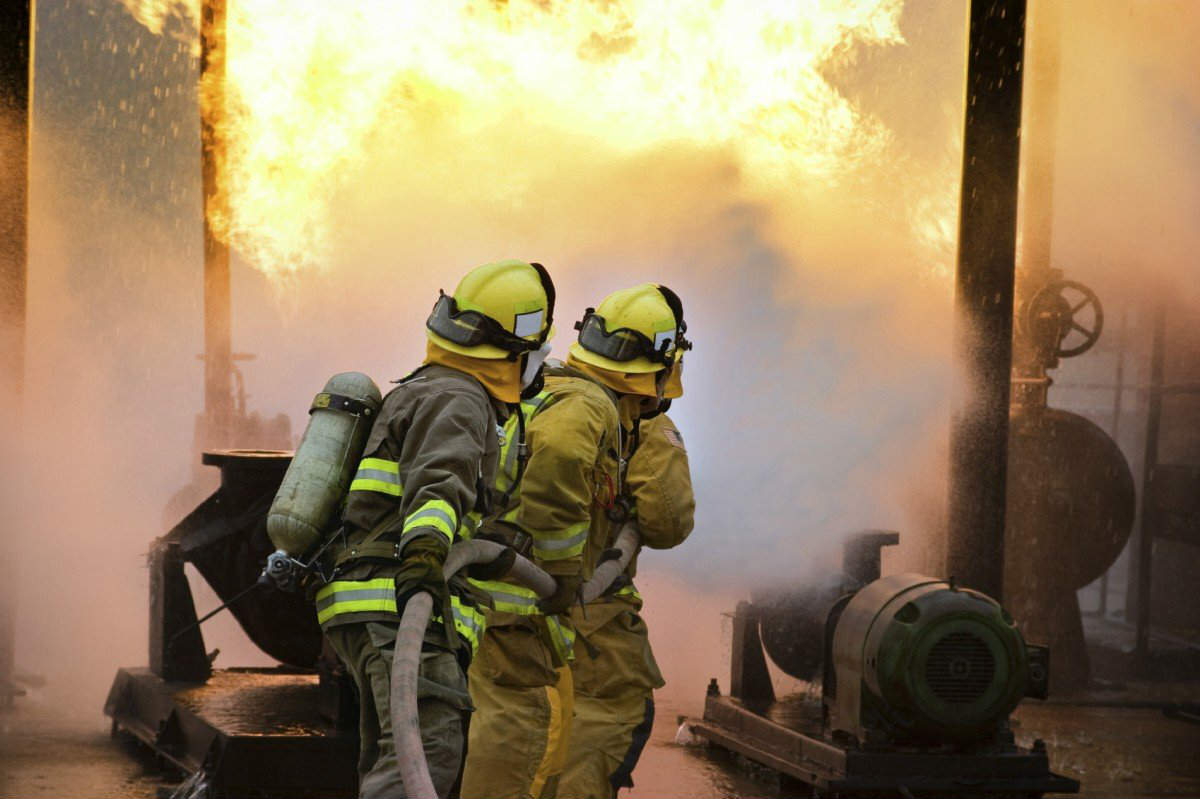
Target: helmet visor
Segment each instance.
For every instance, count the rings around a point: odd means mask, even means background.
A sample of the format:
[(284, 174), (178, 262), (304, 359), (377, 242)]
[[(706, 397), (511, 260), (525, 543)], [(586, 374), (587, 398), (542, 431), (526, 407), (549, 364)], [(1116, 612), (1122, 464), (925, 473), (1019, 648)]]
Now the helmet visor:
[(482, 313), (475, 311), (459, 311), (455, 299), (442, 292), (427, 320), (427, 328), (437, 335), (463, 347), (472, 347), (489, 344), (514, 354), (535, 350), (539, 348), (541, 341), (522, 338), (504, 329), (499, 323)]
[(579, 345), (596, 354), (617, 362), (627, 362), (643, 356), (653, 362), (669, 366), (673, 363), (678, 345), (686, 349), (687, 345), (675, 330), (659, 333), (653, 341), (640, 331), (629, 328), (621, 328), (611, 332), (607, 330), (605, 320), (593, 312), (588, 312), (579, 325)]

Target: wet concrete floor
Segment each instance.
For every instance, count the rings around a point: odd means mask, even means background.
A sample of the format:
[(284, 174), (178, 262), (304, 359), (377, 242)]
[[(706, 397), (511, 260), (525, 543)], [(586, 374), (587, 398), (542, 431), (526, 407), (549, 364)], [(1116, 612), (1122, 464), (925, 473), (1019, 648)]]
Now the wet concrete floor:
[[(1064, 704), (1028, 702), (1015, 714), (1015, 731), (1021, 744), (1030, 745), (1035, 737), (1046, 740), (1054, 770), (1082, 781), (1084, 797), (1200, 797), (1200, 725), (1169, 718), (1153, 708), (1085, 707)], [(36, 699), (18, 700), (16, 710), (0, 715), (0, 797), (155, 797), (178, 782), (178, 775), (162, 770), (140, 747), (110, 737), (108, 721), (94, 708), (52, 706)], [(625, 795), (633, 799), (660, 799), (664, 797), (774, 797), (795, 794), (795, 789), (783, 789), (768, 775), (752, 772), (722, 752), (675, 744), (676, 718), (696, 709), (689, 700), (685, 707), (660, 699), (652, 738), (634, 775), (635, 787)]]

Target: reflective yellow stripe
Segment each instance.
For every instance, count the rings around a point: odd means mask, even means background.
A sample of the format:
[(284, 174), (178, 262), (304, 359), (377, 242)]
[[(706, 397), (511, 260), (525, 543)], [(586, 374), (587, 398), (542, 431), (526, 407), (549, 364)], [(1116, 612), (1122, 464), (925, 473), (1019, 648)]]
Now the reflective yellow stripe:
[(482, 514), (474, 510), (465, 514), (457, 530), (457, 540), (469, 540), (473, 538), (482, 520)]
[(559, 656), (564, 663), (574, 660), (574, 654), (573, 649), (576, 636), (573, 628), (562, 624), (556, 616), (547, 616), (546, 619), (552, 641)]
[(566, 754), (565, 746), (567, 742), (566, 735), (573, 712), (573, 698), (574, 688), (570, 669), (564, 666), (556, 669), (558, 677), (555, 685), (545, 687), (549, 709), (549, 714), (545, 752), (535, 771), (531, 785), (529, 795), (539, 797), (546, 782), (552, 774), (559, 772), (564, 766)]
[(361, 460), (359, 465), (359, 469), (375, 469), (381, 471), (388, 472), (395, 475), (399, 474), (399, 464), (391, 460), (369, 457)]
[(631, 597), (639, 601), (643, 601), (640, 594), (632, 583), (631, 583), (616, 591), (614, 596), (626, 596)]
[(374, 491), (398, 497), (402, 495), (402, 487), (398, 484), (389, 483), (378, 480), (366, 478), (356, 478), (350, 485), (350, 491)]
[(365, 581), (335, 581), (322, 587), (316, 595), (316, 604), (318, 623), (322, 624), (337, 616), (351, 613), (370, 612), (398, 613), (395, 592), (395, 584), (393, 578), (379, 578)]
[(399, 476), (399, 467), (397, 462), (379, 458), (369, 457), (360, 461), (355, 477), (350, 486), (350, 491), (373, 491), (399, 497), (403, 495), (403, 489)]
[(458, 596), (452, 594), (451, 603), (455, 628), (459, 635), (469, 643), (473, 655), (477, 650), (478, 646), (486, 625), (486, 620), (483, 614), (470, 605), (462, 603)]
[(585, 520), (569, 527), (551, 536), (543, 534), (535, 536), (533, 542), (533, 554), (539, 559), (548, 561), (575, 557), (581, 554), (588, 539), (590, 522)]
[(527, 588), (505, 582), (470, 579), (471, 584), (485, 591), (491, 596), (494, 608), (498, 611), (523, 615), (533, 615), (538, 613), (537, 606), (538, 597), (536, 593)]
[(450, 504), (442, 500), (431, 500), (424, 503), (416, 510), (408, 515), (401, 533), (407, 533), (411, 530), (418, 527), (432, 527), (443, 533), (449, 541), (453, 541), (454, 533), (458, 526), (458, 522), (455, 511)]

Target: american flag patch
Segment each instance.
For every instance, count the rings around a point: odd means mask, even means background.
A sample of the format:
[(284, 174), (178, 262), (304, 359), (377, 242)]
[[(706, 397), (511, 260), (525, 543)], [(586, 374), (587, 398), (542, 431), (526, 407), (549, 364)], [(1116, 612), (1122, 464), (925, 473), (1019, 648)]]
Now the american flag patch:
[(662, 432), (670, 444), (673, 446), (686, 451), (681, 434), (677, 430), (670, 428), (663, 428)]

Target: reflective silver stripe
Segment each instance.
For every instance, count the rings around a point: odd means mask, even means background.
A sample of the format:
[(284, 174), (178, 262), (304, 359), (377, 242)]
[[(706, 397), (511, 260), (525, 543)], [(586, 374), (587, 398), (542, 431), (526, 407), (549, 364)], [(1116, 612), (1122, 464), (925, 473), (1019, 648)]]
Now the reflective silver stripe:
[(478, 637), (482, 630), (482, 625), (474, 618), (464, 613), (457, 607), (451, 607), (455, 621), (470, 629)]
[(370, 479), (393, 484), (400, 485), (400, 480), (398, 475), (381, 470), (365, 468), (359, 468), (355, 475), (355, 479)]
[(318, 611), (323, 610), (337, 603), (344, 602), (366, 600), (394, 600), (396, 595), (394, 589), (355, 589), (336, 591), (317, 600), (316, 605)]
[(410, 516), (405, 520), (404, 529), (411, 529), (418, 526), (422, 526), (420, 520), (431, 517), (439, 519), (445, 522), (446, 526), (453, 532), (457, 527), (457, 523), (451, 514), (437, 508), (425, 508)]
[(537, 602), (535, 598), (518, 595), (500, 591), (488, 590), (488, 592), (496, 601), (503, 602), (514, 605), (529, 606), (535, 606)]
[(582, 543), (586, 540), (589, 534), (589, 529), (584, 529), (581, 533), (566, 539), (556, 540), (536, 539), (534, 543), (534, 548), (545, 551), (556, 551), (569, 549)]

